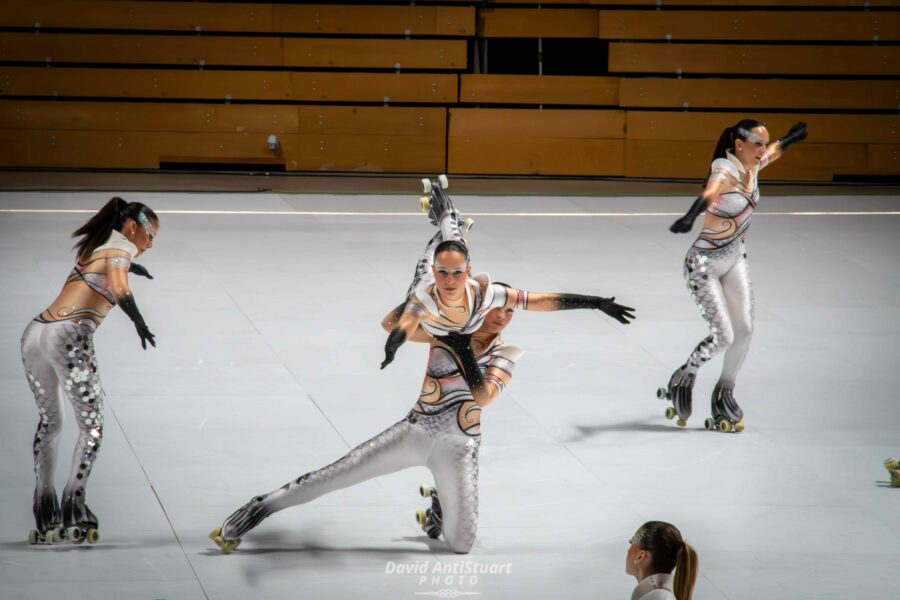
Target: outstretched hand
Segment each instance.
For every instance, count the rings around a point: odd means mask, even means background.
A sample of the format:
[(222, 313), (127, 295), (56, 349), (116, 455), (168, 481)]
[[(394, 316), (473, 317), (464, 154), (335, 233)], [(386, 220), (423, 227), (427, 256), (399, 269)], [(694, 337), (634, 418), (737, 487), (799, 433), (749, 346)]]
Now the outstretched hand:
[(793, 141), (801, 141), (807, 138), (807, 127), (806, 123), (801, 121), (792, 126), (788, 133), (786, 137), (790, 137), (793, 138)]
[(633, 313), (636, 309), (615, 303), (615, 297), (610, 298), (600, 298), (597, 308), (617, 320), (623, 324), (628, 324), (636, 318)]
[(129, 272), (139, 276), (145, 277), (151, 280), (155, 278), (150, 273), (146, 268), (139, 264), (132, 262), (129, 267)]
[(381, 364), (380, 368), (382, 370), (392, 362), (393, 362), (397, 349), (406, 341), (406, 334), (401, 328), (395, 328), (390, 333), (385, 345), (385, 358)]

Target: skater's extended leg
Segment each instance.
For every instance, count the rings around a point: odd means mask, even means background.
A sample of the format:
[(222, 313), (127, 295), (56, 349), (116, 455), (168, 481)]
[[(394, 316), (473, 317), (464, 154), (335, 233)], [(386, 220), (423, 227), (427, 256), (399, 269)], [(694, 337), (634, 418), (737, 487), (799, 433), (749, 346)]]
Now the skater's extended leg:
[(407, 292), (407, 298), (411, 295), (415, 289), (419, 287), (424, 279), (431, 275), (434, 261), (434, 253), (435, 249), (443, 240), (443, 234), (439, 230), (427, 243), (422, 256), (417, 263), (414, 273), (413, 280)]
[(424, 429), (408, 418), (397, 423), (368, 441), (361, 444), (337, 461), (321, 469), (303, 475), (268, 494), (255, 497), (229, 517), (222, 526), (221, 536), (226, 540), (240, 537), (270, 515), (286, 508), (311, 501), (325, 494), (377, 477), (417, 465), (424, 465), (431, 450), (433, 440)]
[(60, 526), (62, 522), (58, 499), (55, 488), (54, 479), (64, 409), (59, 392), (59, 379), (53, 366), (47, 359), (42, 342), (46, 343), (48, 333), (42, 323), (34, 321), (26, 328), (21, 345), (23, 363), (30, 388), (34, 396), (39, 414), (39, 420), (33, 443), (34, 468), (36, 480), (33, 502), (33, 508), (36, 530), (41, 536), (49, 530)]
[(710, 330), (710, 334), (695, 347), (685, 365), (685, 374), (696, 374), (697, 370), (706, 362), (729, 347), (734, 342), (734, 331), (723, 287), (719, 280), (713, 260), (709, 259), (707, 254), (691, 252), (685, 262), (685, 277), (688, 288)]
[(465, 437), (457, 435), (443, 437), (437, 442), (427, 464), (433, 475), (440, 497), (443, 536), (450, 549), (456, 553), (468, 553), (473, 545), (477, 534), (478, 506), (478, 455), (481, 437)]
[(57, 370), (63, 383), (64, 391), (72, 407), (78, 429), (78, 434), (69, 478), (63, 492), (63, 513), (67, 526), (83, 525), (96, 528), (98, 524), (96, 518), (86, 506), (86, 487), (101, 445), (103, 432), (103, 405), (105, 397), (98, 371), (92, 336), (94, 328), (87, 326), (75, 326), (69, 332), (71, 342), (65, 346), (66, 351), (57, 366)]
[(727, 388), (733, 388), (738, 374), (747, 355), (753, 331), (754, 319), (754, 299), (748, 263), (742, 252), (742, 258), (721, 279), (722, 286), (726, 300), (734, 334), (733, 342), (725, 352), (723, 367), (718, 385)]

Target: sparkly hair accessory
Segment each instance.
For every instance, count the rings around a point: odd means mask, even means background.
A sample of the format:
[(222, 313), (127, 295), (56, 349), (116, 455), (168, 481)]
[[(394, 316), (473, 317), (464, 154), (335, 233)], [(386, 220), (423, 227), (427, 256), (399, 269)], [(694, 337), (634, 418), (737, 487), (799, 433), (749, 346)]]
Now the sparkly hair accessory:
[(147, 216), (142, 212), (138, 212), (136, 219), (139, 225), (143, 225), (142, 226), (147, 224), (149, 220)]
[(763, 140), (759, 136), (752, 132), (742, 127), (736, 129), (736, 131), (742, 138), (750, 140), (750, 141), (761, 145), (764, 144)]

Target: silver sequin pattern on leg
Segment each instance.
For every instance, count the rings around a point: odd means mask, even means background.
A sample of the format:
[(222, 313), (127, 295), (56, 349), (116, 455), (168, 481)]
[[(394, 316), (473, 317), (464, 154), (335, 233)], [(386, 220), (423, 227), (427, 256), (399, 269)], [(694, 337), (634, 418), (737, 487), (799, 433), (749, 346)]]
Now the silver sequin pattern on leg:
[(689, 249), (684, 265), (684, 277), (690, 293), (710, 329), (710, 334), (696, 346), (688, 359), (684, 373), (696, 373), (700, 366), (721, 352), (726, 351), (721, 382), (730, 380), (732, 386), (748, 350), (753, 323), (753, 296), (745, 250), (743, 243), (736, 242), (717, 250)]
[(55, 470), (63, 409), (60, 392), (66, 396), (72, 407), (78, 429), (78, 436), (69, 477), (63, 492), (63, 501), (75, 504), (79, 513), (84, 504), (87, 482), (93, 467), (102, 438), (104, 392), (99, 377), (93, 343), (93, 334), (97, 326), (93, 321), (70, 320), (55, 322), (32, 321), (26, 328), (21, 343), (23, 364), (39, 411), (39, 423), (34, 442), (36, 496), (39, 490), (49, 491), (53, 489), (53, 474)]

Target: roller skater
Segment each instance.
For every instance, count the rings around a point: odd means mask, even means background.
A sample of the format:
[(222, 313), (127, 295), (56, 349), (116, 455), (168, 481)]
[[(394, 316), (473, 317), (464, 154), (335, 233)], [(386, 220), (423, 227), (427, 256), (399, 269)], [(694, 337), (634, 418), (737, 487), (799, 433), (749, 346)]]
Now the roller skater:
[[(30, 543), (53, 543), (68, 539), (76, 543), (86, 540), (92, 544), (99, 539), (97, 517), (85, 506), (87, 483), (102, 441), (104, 392), (100, 381), (92, 336), (114, 305), (119, 305), (134, 323), (144, 349), (148, 342), (155, 346), (155, 338), (144, 322), (128, 285), (128, 272), (151, 278), (146, 269), (131, 261), (152, 246), (159, 227), (158, 217), (145, 205), (114, 198), (72, 235), (81, 238), (77, 244), (77, 261), (57, 299), (27, 326), (21, 339), (21, 352), (27, 379), (38, 408), (39, 420), (33, 443), (36, 482), (33, 510), (36, 528), (29, 533)], [(78, 428), (78, 436), (71, 472), (63, 492), (61, 509), (54, 482), (60, 431), (64, 412), (63, 397), (71, 404)]]
[(744, 429), (743, 414), (733, 394), (736, 379), (748, 351), (753, 328), (753, 295), (744, 237), (760, 198), (757, 178), (759, 170), (778, 159), (791, 144), (805, 139), (807, 132), (805, 123), (796, 123), (782, 139), (770, 144), (768, 131), (761, 122), (748, 119), (724, 130), (717, 145), (704, 190), (687, 213), (669, 228), (674, 234), (690, 231), (697, 216), (705, 212), (705, 225), (685, 257), (683, 274), (687, 286), (711, 332), (694, 349), (685, 364), (675, 371), (667, 387), (658, 391), (658, 397), (672, 400), (674, 405), (666, 410), (667, 418), (679, 417), (677, 425), (684, 426), (691, 412), (691, 391), (699, 368), (719, 353), (725, 352), (723, 369), (711, 401), (711, 418), (706, 420), (706, 428), (726, 432), (739, 432)]

